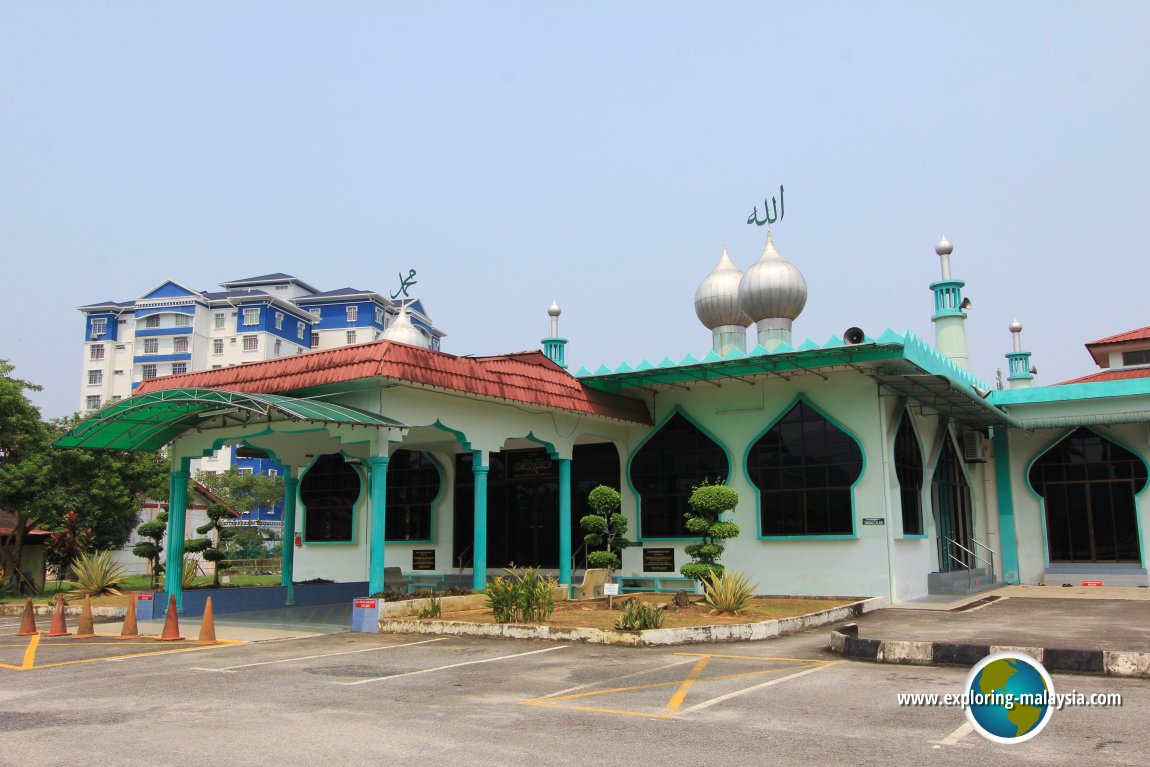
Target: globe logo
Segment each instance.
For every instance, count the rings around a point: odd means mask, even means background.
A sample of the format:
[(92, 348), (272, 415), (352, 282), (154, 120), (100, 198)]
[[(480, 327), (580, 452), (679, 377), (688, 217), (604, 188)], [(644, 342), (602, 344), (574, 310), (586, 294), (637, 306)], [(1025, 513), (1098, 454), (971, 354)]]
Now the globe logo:
[(1030, 656), (1014, 652), (999, 652), (983, 659), (973, 667), (966, 680), (964, 689), (968, 702), (965, 713), (968, 721), (979, 734), (994, 742), (1008, 744), (1021, 743), (1037, 735), (1049, 721), (1054, 709), (1051, 704), (1054, 694), (1051, 678), (1043, 666)]

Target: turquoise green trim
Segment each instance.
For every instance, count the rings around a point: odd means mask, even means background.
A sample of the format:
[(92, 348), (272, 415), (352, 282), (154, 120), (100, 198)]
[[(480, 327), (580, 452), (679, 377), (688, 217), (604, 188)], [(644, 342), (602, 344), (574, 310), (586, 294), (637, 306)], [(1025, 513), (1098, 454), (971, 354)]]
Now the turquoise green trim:
[(895, 540), (906, 540), (927, 539), (930, 537), (925, 534), (900, 534), (902, 535), (896, 536)]
[(447, 426), (437, 419), (433, 425), (433, 427), (447, 432), (453, 435), (465, 451), (473, 451), (471, 443), (463, 432)]
[[(1079, 428), (1084, 428), (1101, 438), (1122, 448), (1137, 456), (1142, 461), (1150, 476), (1150, 464), (1140, 451), (1133, 448), (1123, 442), (1088, 427), (1073, 427), (1064, 430), (1060, 436), (1035, 453), (1026, 466), (1024, 477), (1026, 487), (1039, 504), (1043, 543), (1044, 565), (1048, 569), (1050, 565), (1048, 543), (1048, 535), (1046, 527), (1045, 500), (1033, 487), (1030, 482), (1030, 476), (1034, 463)], [(1139, 539), (1140, 559), (1140, 567), (1146, 568), (1146, 554), (1143, 535), (1140, 504), (1138, 500), (1150, 486), (1149, 479), (1141, 491), (1135, 493), (1135, 516)]]
[(934, 321), (944, 317), (959, 317), (964, 319), (968, 316), (961, 310), (962, 298), (961, 288), (965, 286), (965, 281), (956, 279), (947, 279), (931, 283), (930, 288), (934, 292), (935, 304), (935, 312), (931, 319)]
[[(354, 470), (359, 478), (360, 484), (359, 494), (352, 506), (352, 536), (350, 540), (344, 541), (309, 541), (306, 536), (306, 529), (307, 507), (300, 496), (299, 506), (301, 521), (300, 527), (303, 537), (303, 544), (313, 546), (323, 546), (334, 545), (339, 546), (354, 545), (358, 543), (358, 509), (365, 499), (367, 479), (364, 471), (358, 463), (347, 464)], [(314, 464), (323, 455), (316, 455), (300, 473), (299, 481), (301, 485), (308, 472)], [(345, 461), (349, 457), (359, 461), (341, 450), (338, 454), (344, 457)]]
[(481, 590), (486, 588), (487, 553), (487, 483), (490, 466), (482, 465), (484, 453), (478, 450), (473, 452), (474, 514), (473, 569), (473, 589)]
[(370, 505), (369, 532), (369, 594), (383, 593), (385, 580), (385, 563), (386, 495), (387, 473), (389, 458), (385, 456), (373, 456), (369, 458), (370, 467), (369, 480)]
[(181, 459), (181, 470), (170, 473), (168, 518), (167, 529), (167, 551), (164, 578), (165, 587), (169, 597), (174, 596), (176, 600), (177, 611), (183, 611), (182, 599), (183, 595), (182, 580), (184, 552), (186, 533), (187, 491), (190, 478), (189, 459)]
[(286, 588), (285, 606), (294, 606), (294, 556), (295, 552), (294, 539), (296, 531), (296, 516), (299, 480), (292, 476), (292, 467), (284, 465), (285, 474), (284, 479), (284, 501), (283, 520), (284, 530), (281, 545), (281, 585)]
[(675, 405), (664, 417), (638, 444), (631, 452), (627, 459), (624, 474), (628, 486), (636, 498), (636, 543), (641, 543), (647, 541), (677, 541), (694, 540), (698, 536), (688, 536), (673, 538), (653, 538), (645, 539), (642, 535), (642, 516), (641, 509), (642, 501), (641, 496), (631, 480), (631, 467), (636, 456), (649, 441), (677, 414), (681, 415), (692, 425), (704, 434), (722, 450), (727, 460), (728, 466), (728, 472), (723, 482), (729, 484), (735, 469), (735, 465), (731, 452), (723, 441), (693, 418), (680, 405)]
[(1012, 389), (993, 391), (988, 400), (996, 406), (1011, 405), (1032, 404), (1143, 395), (1150, 395), (1150, 377), (1141, 378), (1046, 386), (1024, 389)]
[(999, 533), (1003, 579), (1007, 583), (1019, 584), (1020, 580), (1017, 537), (1013, 504), (1012, 479), (1010, 470), (1009, 437), (1006, 429), (995, 428), (993, 437), (995, 453), (994, 462), (996, 482), (996, 492), (999, 521)]
[(559, 499), (559, 580), (560, 584), (566, 584), (570, 590), (572, 584), (571, 575), (572, 561), (571, 518), (572, 514), (571, 495), (571, 459), (558, 459)]
[[(403, 545), (407, 544), (418, 545), (434, 545), (437, 538), (438, 516), (436, 508), (443, 496), (446, 488), (445, 469), (430, 451), (414, 450), (413, 452), (422, 452), (436, 469), (439, 479), (439, 486), (436, 494), (430, 503), (431, 524), (430, 529), (431, 537), (426, 540), (387, 540), (386, 545)], [(401, 448), (397, 449), (411, 450), (409, 448)]]
[(919, 449), (919, 454), (922, 461), (923, 481), (923, 486), (919, 488), (919, 505), (920, 523), (923, 530), (927, 530), (926, 518), (923, 514), (923, 497), (927, 488), (926, 484), (928, 451), (924, 449), (924, 445), (909, 409), (904, 406), (893, 436), (889, 439), (892, 472), (900, 490), (899, 501), (899, 533), (894, 539), (906, 539), (925, 538), (929, 537), (926, 533), (920, 534), (908, 534), (904, 532), (901, 495), (901, 482), (898, 478), (895, 451), (898, 431), (904, 421), (909, 425), (912, 434)]
[[(773, 420), (750, 441), (743, 455), (742, 466), (744, 477), (755, 493), (755, 503), (756, 537), (760, 540), (843, 539), (858, 539), (858, 532), (855, 518), (856, 514), (855, 489), (866, 474), (868, 460), (864, 445), (855, 434), (817, 405), (801, 391)], [(860, 450), (862, 465), (858, 476), (851, 486), (851, 534), (841, 534), (785, 536), (763, 535), (762, 528), (761, 490), (750, 476), (748, 465), (750, 451), (779, 421), (793, 410), (800, 402), (804, 403), (854, 441)]]

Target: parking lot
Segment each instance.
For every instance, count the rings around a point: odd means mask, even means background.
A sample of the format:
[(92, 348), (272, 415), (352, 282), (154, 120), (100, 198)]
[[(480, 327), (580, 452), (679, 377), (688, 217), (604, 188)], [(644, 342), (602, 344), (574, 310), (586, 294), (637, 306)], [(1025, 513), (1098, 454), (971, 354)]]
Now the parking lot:
[[(828, 631), (818, 630), (768, 642), (644, 649), (557, 643), (348, 634), (215, 645), (117, 649), (113, 640), (42, 639), (32, 668), (16, 669), (31, 638), (15, 637), (11, 620), (0, 623), (4, 668), (0, 668), (0, 764), (16, 766), (65, 764), (186, 765), (218, 763), (293, 764), (586, 764), (955, 764), (1146, 764), (1150, 756), (1142, 731), (1147, 713), (1147, 681), (1055, 675), (1058, 691), (1122, 692), (1126, 703), (1119, 709), (1064, 709), (1037, 739), (1017, 746), (996, 746), (969, 732), (960, 709), (899, 707), (899, 692), (958, 692), (966, 669), (883, 666), (842, 660), (824, 650)], [(84, 662), (61, 665), (67, 652), (85, 654)]]

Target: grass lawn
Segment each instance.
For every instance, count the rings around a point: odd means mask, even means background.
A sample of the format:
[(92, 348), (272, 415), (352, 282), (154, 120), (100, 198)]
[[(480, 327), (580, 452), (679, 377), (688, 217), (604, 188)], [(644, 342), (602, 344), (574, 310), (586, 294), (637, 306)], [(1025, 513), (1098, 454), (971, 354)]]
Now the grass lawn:
[[(746, 611), (737, 615), (715, 613), (696, 595), (688, 607), (679, 609), (669, 608), (665, 614), (663, 628), (752, 623), (797, 616), (849, 604), (859, 600), (848, 598), (814, 598), (756, 597)], [(621, 603), (632, 596), (642, 602), (664, 605), (671, 601), (671, 595), (638, 593), (624, 597), (615, 597), (615, 610), (608, 610), (606, 599), (567, 601), (557, 602), (549, 621), (533, 624), (567, 628), (586, 627), (611, 630), (622, 614)], [(483, 609), (444, 613), (439, 620), (490, 623), (494, 622), (490, 609)]]

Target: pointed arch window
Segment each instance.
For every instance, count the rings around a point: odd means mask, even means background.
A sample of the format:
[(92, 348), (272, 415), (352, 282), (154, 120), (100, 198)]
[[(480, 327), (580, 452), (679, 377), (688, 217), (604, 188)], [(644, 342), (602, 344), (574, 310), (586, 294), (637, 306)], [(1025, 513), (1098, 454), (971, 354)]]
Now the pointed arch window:
[(924, 535), (921, 500), (924, 475), (922, 452), (913, 428), (909, 414), (904, 412), (897, 430), (894, 447), (894, 459), (896, 474), (899, 483), (902, 514), (902, 535)]
[(761, 532), (766, 536), (812, 535), (853, 535), (853, 486), (862, 473), (862, 451), (854, 439), (801, 399), (797, 404), (761, 437), (750, 449), (747, 462), (748, 475), (759, 490)]
[(1090, 562), (1135, 563), (1141, 561), (1135, 495), (1146, 487), (1147, 467), (1136, 454), (1085, 428), (1078, 428), (1036, 461), (1029, 472), (1029, 483), (1044, 501), (1050, 562)]
[(633, 459), (629, 470), (631, 483), (639, 495), (640, 515), (640, 531), (643, 538), (695, 537), (685, 529), (685, 513), (688, 509), (688, 499), (693, 488), (707, 478), (727, 480), (729, 473), (729, 461), (723, 448), (680, 413), (675, 413), (640, 449)]
[(421, 451), (397, 450), (390, 457), (387, 468), (386, 527), (386, 541), (391, 542), (414, 541), (430, 541), (432, 537), (432, 505), (440, 490), (441, 478), (437, 466), (426, 453)]

